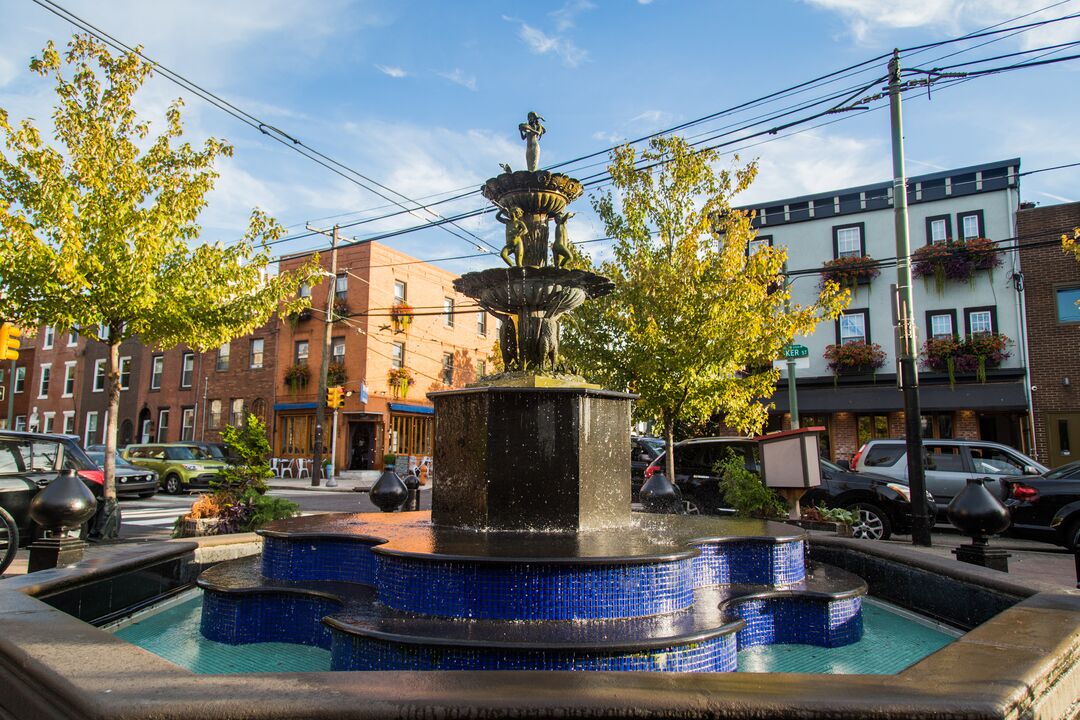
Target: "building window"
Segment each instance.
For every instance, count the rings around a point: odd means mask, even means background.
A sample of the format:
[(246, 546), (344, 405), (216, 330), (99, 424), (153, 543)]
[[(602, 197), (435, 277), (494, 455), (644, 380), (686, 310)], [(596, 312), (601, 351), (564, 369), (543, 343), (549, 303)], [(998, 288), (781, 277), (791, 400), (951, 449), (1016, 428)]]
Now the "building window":
[(45, 325), (43, 331), (43, 343), (42, 345), (43, 349), (52, 349), (54, 345), (55, 333), (54, 327), (50, 325)]
[(950, 241), (952, 236), (951, 221), (951, 215), (940, 215), (938, 216), (931, 216), (926, 218), (926, 230), (927, 244), (932, 244)]
[(62, 397), (72, 397), (74, 393), (75, 385), (76, 363), (73, 361), (65, 362), (65, 373)]
[(444, 314), (444, 323), (446, 327), (454, 327), (454, 300), (451, 298), (444, 298), (443, 306)]
[(309, 355), (309, 342), (306, 340), (295, 341), (294, 360), (294, 364), (307, 364)]
[(957, 224), (958, 230), (962, 239), (968, 239), (985, 237), (983, 210), (979, 210), (970, 212), (957, 214)]
[(477, 378), (483, 378), (486, 374), (486, 361), (482, 360), (478, 360), (476, 363), (476, 370)]
[(405, 344), (400, 342), (393, 342), (391, 350), (391, 369), (397, 370), (405, 366)]
[(51, 363), (47, 363), (40, 366), (39, 391), (39, 398), (45, 398), (48, 396), (51, 372)]
[(156, 390), (160, 389), (161, 385), (164, 368), (164, 356), (158, 355), (153, 357), (152, 362), (152, 370), (150, 382), (150, 390)]
[(227, 371), (229, 367), (229, 362), (231, 350), (231, 344), (227, 342), (219, 346), (215, 366), (216, 371)]
[(14, 378), (14, 386), (13, 391), (20, 394), (24, 391), (26, 372), (26, 366), (16, 367)]
[(443, 353), (442, 372), (442, 382), (447, 385), (453, 385), (454, 376), (454, 357), (452, 353)]
[(346, 273), (339, 273), (335, 279), (335, 301), (342, 302), (347, 299), (348, 283), (348, 277)]
[(86, 414), (83, 443), (85, 448), (94, 443), (98, 430), (98, 422), (99, 416), (97, 411), (91, 411)]
[(195, 409), (192, 407), (186, 407), (182, 409), (182, 416), (181, 441), (190, 441), (194, 440), (195, 421)]
[(889, 427), (887, 415), (881, 414), (873, 415), (858, 415), (856, 421), (859, 447), (871, 439), (885, 438), (889, 438)]
[(920, 416), (922, 438), (946, 439), (950, 439), (954, 437), (953, 432), (953, 413), (927, 413)]
[(848, 257), (859, 257), (865, 255), (864, 238), (864, 223), (857, 223), (848, 225), (833, 226), (834, 258)]
[(215, 429), (220, 428), (222, 417), (222, 400), (215, 399), (210, 402), (210, 408), (209, 427)]
[(44, 420), (42, 432), (48, 434), (53, 433), (55, 429), (54, 424), (55, 412), (44, 412)]
[(17, 431), (25, 431), (27, 427), (27, 420), (25, 415), (18, 415), (15, 419), (15, 424), (14, 429)]
[(845, 344), (855, 342), (868, 343), (870, 339), (869, 332), (869, 310), (848, 310), (843, 313), (837, 322), (837, 344)]
[(77, 327), (74, 327), (69, 330), (67, 346), (70, 347), (76, 347), (78, 343), (78, 337), (79, 335)]
[(977, 307), (964, 309), (966, 325), (966, 331), (968, 335), (987, 333), (994, 333), (997, 331), (996, 318), (996, 309), (993, 307)]
[(263, 367), (264, 353), (264, 340), (261, 338), (251, 339), (250, 352), (250, 359), (249, 366), (253, 369), (259, 369)]
[(430, 455), (432, 450), (432, 416), (428, 415), (398, 414), (392, 412), (390, 419), (389, 451), (394, 453), (401, 454), (423, 456)]
[(342, 364), (345, 362), (345, 337), (336, 337), (332, 339), (331, 356), (331, 362)]
[(160, 443), (167, 442), (169, 417), (170, 409), (159, 409), (156, 442)]
[(394, 287), (393, 294), (395, 303), (405, 302), (407, 298), (407, 284), (403, 281), (394, 281)]
[(952, 338), (958, 335), (956, 324), (956, 310), (939, 311), (927, 311), (927, 327), (928, 336), (933, 339), (937, 339)]
[(760, 236), (760, 235), (749, 241), (747, 249), (747, 255), (750, 256), (754, 255), (761, 247), (772, 247), (773, 240), (772, 236)]
[(119, 357), (119, 382), (120, 390), (127, 390), (130, 388), (131, 380), (131, 356)]
[(1058, 323), (1080, 323), (1080, 304), (1080, 287), (1072, 287), (1070, 288), (1060, 288), (1056, 290), (1056, 302)]
[(92, 392), (101, 392), (105, 390), (106, 370), (106, 359), (101, 358), (94, 361), (94, 375), (92, 385)]
[(71, 435), (75, 433), (75, 415), (74, 411), (63, 411), (63, 434)]
[(244, 402), (243, 398), (234, 398), (231, 402), (231, 424), (236, 427), (242, 426), (244, 421)]
[(483, 311), (477, 312), (477, 334), (482, 337), (487, 337), (487, 313)]
[(256, 416), (265, 423), (266, 419), (266, 401), (262, 398), (257, 398), (252, 401), (250, 413)]
[(102, 342), (108, 342), (110, 335), (110, 328), (108, 324), (104, 323), (99, 323), (97, 330), (98, 340)]
[(182, 355), (182, 369), (180, 383), (180, 388), (190, 388), (192, 385), (194, 366), (194, 353), (187, 352)]

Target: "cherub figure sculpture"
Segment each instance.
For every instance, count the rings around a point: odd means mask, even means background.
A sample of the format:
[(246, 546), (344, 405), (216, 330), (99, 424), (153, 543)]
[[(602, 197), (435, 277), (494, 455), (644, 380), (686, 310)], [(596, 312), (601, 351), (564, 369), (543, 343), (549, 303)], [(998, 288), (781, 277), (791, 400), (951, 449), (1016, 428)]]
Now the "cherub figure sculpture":
[(553, 264), (557, 268), (562, 268), (570, 263), (573, 258), (573, 249), (568, 237), (567, 221), (576, 214), (568, 211), (552, 216), (555, 223), (555, 238), (551, 248)]
[[(523, 240), (529, 229), (523, 219), (523, 211), (519, 208), (515, 207), (508, 209), (501, 206), (494, 218), (505, 225), (505, 245), (500, 254), (501, 259), (512, 267), (521, 267), (524, 259), (524, 247)], [(512, 262), (509, 257), (512, 253), (514, 257)]]
[(526, 162), (528, 171), (537, 171), (539, 166), (539, 139), (547, 131), (541, 123), (545, 119), (534, 112), (528, 112), (527, 122), (519, 124), (521, 139), (526, 141)]

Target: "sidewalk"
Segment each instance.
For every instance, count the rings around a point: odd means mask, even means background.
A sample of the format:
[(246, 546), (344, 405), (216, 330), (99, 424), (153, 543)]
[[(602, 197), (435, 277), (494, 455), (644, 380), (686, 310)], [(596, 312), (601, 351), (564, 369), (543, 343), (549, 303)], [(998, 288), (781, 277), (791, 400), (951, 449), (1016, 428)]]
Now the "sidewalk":
[[(268, 483), (271, 490), (282, 490), (299, 491), (304, 490), (334, 492), (368, 492), (377, 481), (381, 474), (379, 470), (362, 470), (358, 471), (342, 471), (334, 478), (337, 483), (337, 487), (326, 487), (326, 481), (322, 480), (319, 487), (312, 486), (310, 477), (296, 478), (288, 477), (271, 479)], [(428, 482), (421, 488), (430, 489), (432, 483)]]

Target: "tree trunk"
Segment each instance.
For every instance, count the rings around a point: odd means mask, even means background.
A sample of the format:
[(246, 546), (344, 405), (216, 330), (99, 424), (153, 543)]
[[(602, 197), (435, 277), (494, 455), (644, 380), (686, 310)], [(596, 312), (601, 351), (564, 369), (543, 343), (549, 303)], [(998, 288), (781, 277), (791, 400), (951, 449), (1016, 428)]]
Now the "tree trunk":
[(105, 439), (104, 478), (103, 498), (107, 501), (116, 501), (115, 469), (116, 465), (115, 456), (117, 440), (119, 396), (120, 392), (119, 377), (119, 340), (120, 328), (110, 326), (108, 368), (106, 380), (106, 386), (108, 401)]
[(666, 443), (665, 462), (665, 472), (669, 481), (675, 485), (675, 464), (674, 457), (675, 453), (673, 436), (674, 430), (674, 414), (665, 412), (662, 417), (664, 429), (664, 439)]

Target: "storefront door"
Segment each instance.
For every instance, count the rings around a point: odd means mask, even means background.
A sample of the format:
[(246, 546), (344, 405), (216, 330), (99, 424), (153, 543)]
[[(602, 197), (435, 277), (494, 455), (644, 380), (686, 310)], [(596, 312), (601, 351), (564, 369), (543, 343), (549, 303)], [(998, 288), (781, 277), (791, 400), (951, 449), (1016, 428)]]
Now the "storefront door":
[[(1080, 459), (1080, 413), (1047, 413), (1047, 429), (1049, 450), (1048, 457), (1050, 467), (1057, 467)], [(1071, 454), (1074, 449), (1078, 451), (1076, 455)]]

